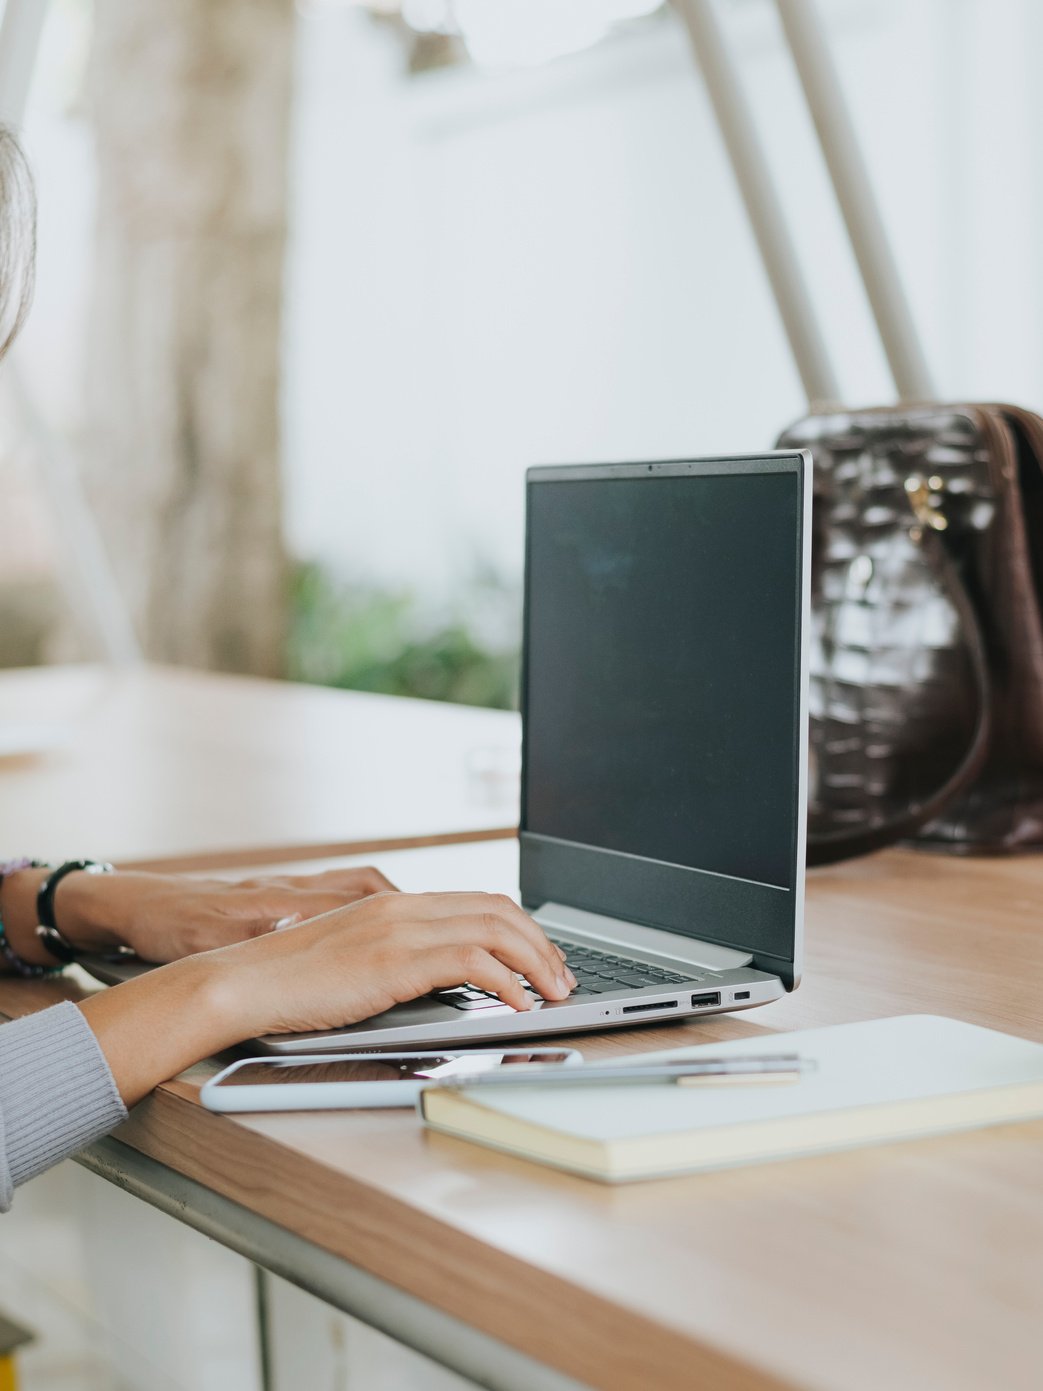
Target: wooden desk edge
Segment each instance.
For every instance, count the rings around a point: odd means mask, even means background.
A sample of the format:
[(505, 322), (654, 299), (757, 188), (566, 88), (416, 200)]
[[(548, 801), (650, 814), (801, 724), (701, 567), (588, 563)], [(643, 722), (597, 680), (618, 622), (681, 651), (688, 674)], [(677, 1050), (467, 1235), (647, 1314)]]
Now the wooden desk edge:
[[(716, 1391), (794, 1391), (791, 1383), (733, 1353), (638, 1312), (524, 1260), (317, 1159), (201, 1106), (196, 1082), (174, 1078), (156, 1088), (114, 1133), (114, 1140), (312, 1245), (530, 1358), (599, 1391), (689, 1391), (693, 1384), (712, 1385)], [(20, 1017), (82, 993), (72, 980), (10, 981), (0, 1017)], [(463, 1142), (438, 1135), (437, 1143), (471, 1148)]]
[(491, 828), (394, 837), (377, 837), (350, 841), (243, 848), (229, 850), (203, 851), (167, 857), (152, 857), (120, 861), (119, 868), (168, 873), (187, 873), (221, 869), (247, 868), (300, 861), (353, 857), (398, 851), (511, 839), (517, 836), (517, 826)]
[[(349, 1175), (202, 1107), (194, 1083), (176, 1080), (161, 1085), (114, 1134), (118, 1141), (312, 1244), (496, 1340), (588, 1386), (609, 1391), (687, 1391), (695, 1384), (713, 1386), (716, 1391), (793, 1391), (792, 1384), (755, 1365), (537, 1267)], [(465, 1142), (438, 1137), (440, 1143), (461, 1145)]]

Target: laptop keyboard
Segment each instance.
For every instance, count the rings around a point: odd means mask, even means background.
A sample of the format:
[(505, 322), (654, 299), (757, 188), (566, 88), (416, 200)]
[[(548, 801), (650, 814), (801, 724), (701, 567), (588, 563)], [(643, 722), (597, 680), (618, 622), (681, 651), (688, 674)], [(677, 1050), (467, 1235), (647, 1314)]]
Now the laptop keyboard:
[[(569, 998), (590, 996), (623, 990), (635, 990), (650, 986), (667, 986), (699, 981), (704, 978), (693, 970), (683, 974), (658, 966), (615, 955), (592, 947), (557, 941), (552, 935), (548, 934), (551, 941), (567, 951), (568, 965), (578, 981)], [(468, 1010), (505, 1006), (497, 996), (466, 984), (436, 992), (438, 999), (459, 1009)], [(522, 982), (537, 1000), (541, 998), (527, 981)]]

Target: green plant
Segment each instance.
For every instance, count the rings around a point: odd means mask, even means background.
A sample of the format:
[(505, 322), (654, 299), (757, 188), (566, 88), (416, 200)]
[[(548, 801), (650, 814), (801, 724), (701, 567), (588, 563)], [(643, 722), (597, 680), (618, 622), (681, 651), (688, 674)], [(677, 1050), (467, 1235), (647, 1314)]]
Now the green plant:
[(510, 586), (489, 569), (478, 569), (460, 596), (442, 611), (430, 612), (413, 591), (338, 580), (318, 564), (300, 564), (293, 580), (288, 668), (292, 679), (343, 688), (500, 708), (514, 708), (518, 681), (517, 598)]

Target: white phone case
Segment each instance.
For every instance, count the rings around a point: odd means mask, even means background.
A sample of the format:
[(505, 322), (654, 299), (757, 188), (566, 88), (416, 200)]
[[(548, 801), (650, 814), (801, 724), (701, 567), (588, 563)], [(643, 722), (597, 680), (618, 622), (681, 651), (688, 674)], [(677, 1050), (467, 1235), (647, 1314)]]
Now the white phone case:
[(208, 1080), (201, 1089), (200, 1100), (206, 1108), (219, 1112), (250, 1112), (337, 1109), (409, 1108), (414, 1106), (423, 1087), (430, 1084), (425, 1078), (387, 1081), (276, 1083), (270, 1086), (262, 1085), (239, 1086), (223, 1084), (225, 1079), (247, 1065), (280, 1067), (284, 1071), (295, 1066), (369, 1060), (387, 1062), (402, 1059), (441, 1057), (450, 1058), (519, 1056), (538, 1063), (544, 1057), (561, 1065), (582, 1064), (582, 1056), (577, 1050), (558, 1049), (488, 1049), (463, 1052), (452, 1050), (431, 1050), (395, 1053), (367, 1053), (300, 1055), (289, 1058), (262, 1057), (241, 1059)]

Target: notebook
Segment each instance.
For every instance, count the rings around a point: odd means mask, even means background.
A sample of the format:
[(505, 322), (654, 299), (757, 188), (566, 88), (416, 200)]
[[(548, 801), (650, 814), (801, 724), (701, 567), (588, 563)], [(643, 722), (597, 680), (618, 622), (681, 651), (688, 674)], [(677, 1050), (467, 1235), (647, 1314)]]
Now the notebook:
[(640, 1061), (795, 1052), (817, 1063), (817, 1069), (789, 1086), (680, 1088), (668, 1085), (569, 1087), (426, 1089), (418, 1102), (424, 1121), (434, 1129), (606, 1182), (622, 1182), (895, 1141), (1043, 1116), (1043, 1045), (941, 1016), (910, 1015), (806, 1031), (784, 1033), (642, 1055)]

